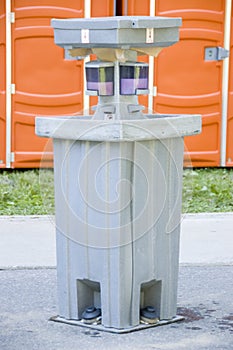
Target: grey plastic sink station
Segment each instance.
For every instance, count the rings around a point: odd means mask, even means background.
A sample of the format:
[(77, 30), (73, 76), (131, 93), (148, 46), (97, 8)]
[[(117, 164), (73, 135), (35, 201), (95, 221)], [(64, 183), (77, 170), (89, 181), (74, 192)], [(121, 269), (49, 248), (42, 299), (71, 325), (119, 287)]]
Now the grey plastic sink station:
[(165, 47), (176, 43), (179, 39), (179, 28), (182, 19), (161, 17), (108, 17), (84, 19), (52, 19), (55, 37), (55, 43), (67, 50), (71, 56), (82, 58), (92, 53), (96, 54), (97, 60), (86, 63), (87, 94), (99, 96), (94, 115), (45, 117), (36, 117), (36, 135), (53, 138), (56, 216), (57, 261), (59, 316), (52, 318), (57, 321), (118, 333), (127, 332), (177, 321), (182, 318), (176, 315), (177, 305), (177, 289), (179, 254), (184, 136), (198, 134), (201, 130), (201, 115), (164, 115), (143, 113), (144, 107), (138, 103), (138, 94), (148, 94), (148, 64), (137, 61), (137, 56), (144, 54), (156, 56)]

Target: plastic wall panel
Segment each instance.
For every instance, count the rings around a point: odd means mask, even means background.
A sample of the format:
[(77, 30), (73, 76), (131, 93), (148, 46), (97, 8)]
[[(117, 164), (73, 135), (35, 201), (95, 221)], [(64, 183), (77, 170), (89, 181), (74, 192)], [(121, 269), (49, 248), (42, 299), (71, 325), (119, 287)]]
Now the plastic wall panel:
[(91, 0), (91, 17), (98, 17), (109, 16), (113, 16), (114, 14), (115, 9), (114, 6), (114, 0)]
[[(200, 113), (203, 117), (203, 130), (200, 135), (193, 137), (186, 137), (185, 142), (193, 166), (220, 166), (220, 160), (221, 112), (222, 106), (221, 102), (222, 100), (221, 92), (222, 84), (222, 61), (205, 61), (204, 56), (205, 47), (219, 46), (223, 46), (224, 26), (224, 14), (225, 2), (218, 0), (213, 1), (191, 0), (190, 1), (180, 0), (175, 1), (169, 0), (164, 1), (156, 0), (156, 15), (178, 17), (182, 17), (183, 23), (180, 33), (180, 42), (172, 47), (164, 49), (159, 56), (156, 62), (155, 73), (156, 71), (157, 96), (155, 99), (155, 110), (160, 113)], [(191, 164), (188, 160), (186, 164)]]
[(123, 13), (126, 15), (132, 15), (141, 16), (145, 15), (145, 16), (150, 14), (150, 1), (148, 0), (143, 1), (139, 0), (123, 0), (123, 11), (128, 13)]
[(228, 111), (227, 132), (227, 139), (226, 160), (226, 165), (229, 166), (233, 167), (233, 11), (232, 9), (231, 20), (231, 36), (230, 40), (231, 40), (230, 44), (229, 69), (229, 85), (228, 104)]
[(5, 92), (6, 86), (6, 41), (5, 20), (6, 16), (5, 15), (5, 2), (1, 0), (0, 5), (0, 78), (0, 133), (0, 168), (5, 168), (6, 164), (6, 90)]

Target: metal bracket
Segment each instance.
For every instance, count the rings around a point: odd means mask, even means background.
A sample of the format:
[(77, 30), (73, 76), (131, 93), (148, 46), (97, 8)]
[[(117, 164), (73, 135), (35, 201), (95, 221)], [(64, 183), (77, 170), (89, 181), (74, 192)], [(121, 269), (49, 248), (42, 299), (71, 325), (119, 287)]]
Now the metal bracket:
[(10, 154), (10, 160), (11, 162), (15, 162), (15, 154), (16, 153), (12, 152)]
[(10, 23), (15, 23), (15, 12), (10, 12)]
[(15, 94), (15, 84), (11, 84), (10, 88), (11, 94)]
[(69, 49), (64, 49), (64, 59), (67, 60), (73, 60), (73, 61), (77, 60), (81, 60), (85, 58), (86, 57), (80, 56), (71, 56), (69, 52)]
[(13, 164), (15, 160), (15, 156), (14, 152), (11, 152), (7, 154), (7, 158), (6, 161), (8, 165), (9, 163), (9, 168), (12, 162)]
[(228, 57), (229, 57), (229, 51), (222, 47), (206, 47), (205, 50), (205, 60), (208, 61), (219, 61), (224, 59)]

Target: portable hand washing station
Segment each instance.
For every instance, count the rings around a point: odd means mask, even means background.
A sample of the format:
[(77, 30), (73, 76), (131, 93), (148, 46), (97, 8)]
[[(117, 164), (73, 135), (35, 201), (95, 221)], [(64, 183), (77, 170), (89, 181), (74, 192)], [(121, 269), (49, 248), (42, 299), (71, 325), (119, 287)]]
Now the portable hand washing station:
[(55, 35), (55, 43), (69, 51), (69, 55), (82, 58), (94, 52), (99, 60), (86, 63), (87, 94), (98, 95), (98, 103), (93, 116), (36, 117), (36, 135), (53, 138), (56, 217), (58, 294), (59, 298), (59, 316), (53, 319), (58, 321), (120, 333), (181, 320), (176, 314), (182, 184), (183, 156), (183, 136), (198, 134), (201, 130), (201, 115), (169, 115), (143, 114), (144, 107), (138, 104), (138, 94), (148, 94), (148, 64), (137, 61), (137, 55), (146, 54), (156, 56), (165, 47), (178, 42), (181, 19), (161, 17), (107, 17), (103, 18), (51, 20)]

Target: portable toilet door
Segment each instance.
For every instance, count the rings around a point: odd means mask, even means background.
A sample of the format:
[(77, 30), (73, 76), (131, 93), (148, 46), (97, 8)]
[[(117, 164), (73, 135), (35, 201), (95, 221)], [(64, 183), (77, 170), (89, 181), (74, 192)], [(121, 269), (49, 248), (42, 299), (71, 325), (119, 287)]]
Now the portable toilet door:
[(181, 17), (183, 22), (180, 32), (180, 41), (174, 46), (164, 49), (154, 62), (154, 77), (152, 93), (153, 105), (154, 110), (159, 113), (184, 114), (198, 113), (202, 114), (203, 130), (201, 134), (194, 137), (185, 139), (186, 149), (185, 165), (190, 166), (224, 166), (226, 157), (226, 144), (229, 159), (233, 159), (233, 155), (230, 152), (230, 143), (226, 138), (226, 129), (229, 141), (233, 132), (229, 129), (233, 127), (232, 117), (228, 117), (228, 129), (227, 125), (228, 69), (228, 58), (223, 58), (228, 55), (225, 49), (229, 49), (229, 39), (231, 11), (231, 0), (215, 0), (211, 1), (193, 0), (149, 0), (145, 1), (135, 0), (124, 0), (123, 10), (130, 15), (141, 15), (145, 14), (174, 17)]
[[(80, 112), (84, 106), (84, 96), (83, 61), (65, 59), (65, 51), (54, 44), (54, 34), (50, 22), (51, 18), (63, 18), (101, 16), (112, 15), (113, 7), (111, 0), (98, 1), (92, 0), (5, 0), (8, 21), (8, 42), (6, 48), (8, 56), (8, 81), (10, 81), (10, 87), (7, 92), (8, 107), (11, 118), (8, 116), (6, 148), (7, 159), (6, 168), (31, 168), (40, 166), (41, 158), (45, 158), (48, 163), (42, 166), (51, 166), (52, 150), (47, 148), (47, 141), (36, 136), (34, 130), (35, 115), (74, 115)], [(0, 118), (0, 123), (5, 124), (1, 111)], [(0, 25), (4, 26), (2, 16)], [(4, 42), (1, 47), (2, 52), (4, 48)], [(1, 4), (0, 10), (4, 10)], [(46, 158), (44, 153), (48, 153)], [(1, 125), (1, 133), (3, 129)]]

